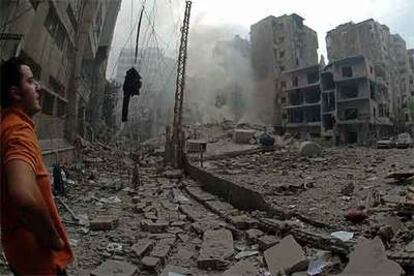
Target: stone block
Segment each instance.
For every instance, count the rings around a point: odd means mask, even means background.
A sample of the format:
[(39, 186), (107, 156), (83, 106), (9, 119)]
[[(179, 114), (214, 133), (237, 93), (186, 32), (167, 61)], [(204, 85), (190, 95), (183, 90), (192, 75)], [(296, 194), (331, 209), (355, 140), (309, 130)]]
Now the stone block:
[(116, 228), (116, 227), (118, 224), (118, 219), (114, 217), (110, 216), (101, 216), (94, 218), (90, 223), (90, 229), (94, 231), (105, 230), (110, 230)]
[(302, 142), (300, 145), (299, 151), (301, 155), (309, 157), (319, 155), (321, 152), (321, 147), (317, 144), (313, 142), (309, 141), (304, 141), (306, 142)]
[(147, 269), (151, 271), (157, 271), (161, 266), (161, 261), (159, 258), (150, 256), (145, 256), (141, 261), (141, 263), (145, 269)]
[(223, 273), (223, 276), (236, 276), (234, 275), (240, 276), (244, 276), (259, 275), (259, 271), (250, 260), (242, 260), (237, 263), (231, 267)]
[(399, 276), (403, 274), (403, 270), (401, 266), (397, 263), (388, 259), (386, 253), (385, 247), (379, 237), (374, 238), (373, 240), (369, 240), (363, 237), (360, 237), (355, 247), (353, 252), (351, 252), (348, 265), (345, 268), (341, 276), (368, 275), (376, 275)]
[(154, 245), (154, 241), (145, 239), (143, 240), (141, 240), (132, 246), (132, 251), (140, 258), (141, 258), (145, 255), (151, 250)]
[(254, 227), (258, 225), (258, 221), (246, 215), (242, 215), (238, 216), (230, 216), (229, 218), (229, 222), (234, 225), (237, 229), (243, 230), (248, 229)]
[(152, 257), (156, 257), (160, 259), (161, 260), (161, 264), (165, 264), (166, 261), (172, 249), (172, 245), (170, 241), (166, 240), (160, 240), (155, 246), (152, 250), (150, 254)]
[(263, 251), (264, 251), (280, 242), (279, 238), (275, 236), (271, 235), (264, 235), (258, 238), (257, 237), (257, 242), (259, 245), (259, 249)]
[(256, 131), (255, 130), (247, 129), (235, 129), (233, 135), (233, 137), (234, 143), (239, 144), (250, 144), (251, 139), (253, 139)]
[(246, 231), (247, 236), (249, 240), (253, 240), (255, 241), (260, 237), (264, 235), (264, 234), (261, 230), (257, 229), (250, 229)]
[(113, 260), (107, 260), (94, 270), (91, 273), (92, 276), (99, 276), (103, 275), (108, 276), (134, 276), (137, 271), (137, 267), (131, 264), (125, 262)]
[(308, 261), (302, 248), (295, 240), (291, 234), (283, 239), (276, 245), (268, 249), (264, 253), (266, 263), (272, 275), (280, 275), (291, 274), (295, 272), (303, 271), (307, 269)]
[(147, 231), (151, 233), (161, 233), (166, 232), (167, 229), (170, 223), (162, 221), (152, 222), (154, 221), (147, 219), (145, 219), (141, 221), (141, 227), (143, 231)]
[(228, 259), (233, 256), (234, 252), (233, 238), (232, 234), (229, 230), (225, 229), (220, 229), (218, 230), (208, 230), (204, 232), (203, 241), (200, 252), (197, 262), (198, 267), (202, 269), (209, 269), (222, 270), (226, 268), (229, 264)]

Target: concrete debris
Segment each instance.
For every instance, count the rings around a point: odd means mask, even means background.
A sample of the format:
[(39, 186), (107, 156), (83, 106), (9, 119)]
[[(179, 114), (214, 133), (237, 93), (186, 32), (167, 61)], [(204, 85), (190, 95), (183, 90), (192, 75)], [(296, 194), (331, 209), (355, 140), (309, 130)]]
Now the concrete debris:
[(305, 253), (302, 248), (295, 240), (291, 234), (280, 241), (280, 243), (268, 249), (264, 253), (266, 263), (272, 275), (283, 275), (306, 270), (309, 262), (305, 255)]
[(106, 231), (107, 230), (111, 230), (118, 226), (118, 219), (114, 217), (110, 216), (98, 216), (91, 221), (89, 226), (92, 231), (97, 231), (102, 230)]
[(311, 157), (316, 156), (321, 154), (321, 147), (317, 144), (313, 142), (309, 141), (305, 141), (300, 144), (299, 150), (300, 154), (307, 157)]
[(238, 260), (248, 257), (256, 255), (260, 254), (259, 253), (258, 251), (242, 251), (237, 254), (236, 253), (235, 259)]
[(257, 241), (259, 245), (260, 250), (264, 251), (280, 242), (279, 241), (281, 240), (277, 237), (272, 235), (263, 235), (257, 239)]
[(162, 233), (166, 231), (169, 225), (169, 223), (168, 222), (160, 221), (153, 222), (153, 221), (149, 219), (145, 219), (141, 221), (141, 227), (143, 231), (147, 231), (151, 233)]
[(405, 172), (403, 171), (401, 172), (393, 172), (389, 174), (384, 178), (388, 179), (392, 179), (398, 183), (403, 183), (409, 180), (411, 180), (411, 178), (414, 178), (414, 171)]
[(352, 196), (352, 195), (354, 191), (354, 184), (351, 182), (347, 184), (341, 189), (341, 194), (345, 196)]
[(118, 196), (112, 196), (108, 198), (102, 198), (101, 197), (100, 202), (110, 204), (114, 204), (123, 202), (121, 200), (121, 198), (120, 200)]
[(164, 177), (171, 179), (181, 179), (183, 176), (183, 171), (181, 170), (168, 170), (164, 172)]
[(239, 144), (250, 144), (251, 140), (254, 139), (255, 132), (256, 132), (255, 130), (243, 129), (235, 129), (233, 135), (233, 137), (234, 143)]
[(129, 263), (120, 261), (112, 260), (108, 260), (102, 264), (97, 268), (93, 271), (91, 273), (92, 276), (99, 276), (103, 275), (108, 276), (134, 276), (137, 271), (137, 267)]
[(236, 276), (234, 275), (241, 276), (247, 276), (258, 275), (259, 271), (251, 261), (247, 260), (242, 260), (237, 263), (224, 272), (222, 276)]
[(411, 253), (414, 253), (414, 238), (412, 241), (405, 246), (404, 251)]
[(122, 246), (121, 244), (112, 242), (113, 243), (109, 243), (106, 248), (106, 251), (110, 253), (118, 253), (122, 252)]
[(403, 270), (401, 266), (395, 262), (388, 259), (386, 253), (385, 248), (381, 240), (377, 237), (371, 240), (361, 237), (358, 241), (353, 252), (351, 253), (349, 258), (350, 260), (348, 264), (340, 275), (343, 276), (370, 275), (399, 276), (403, 274)]
[(147, 269), (151, 271), (157, 271), (161, 266), (161, 259), (157, 257), (147, 256), (145, 256), (141, 261), (141, 263), (145, 269)]
[(200, 250), (200, 254), (197, 260), (197, 264), (199, 268), (204, 269), (209, 269), (224, 270), (229, 264), (229, 258), (233, 256), (234, 252), (234, 249), (232, 233), (228, 230), (224, 229), (218, 230), (208, 230), (204, 233), (203, 242)]
[(139, 241), (132, 246), (132, 250), (136, 255), (137, 257), (141, 258), (151, 250), (154, 245), (154, 241), (145, 239)]

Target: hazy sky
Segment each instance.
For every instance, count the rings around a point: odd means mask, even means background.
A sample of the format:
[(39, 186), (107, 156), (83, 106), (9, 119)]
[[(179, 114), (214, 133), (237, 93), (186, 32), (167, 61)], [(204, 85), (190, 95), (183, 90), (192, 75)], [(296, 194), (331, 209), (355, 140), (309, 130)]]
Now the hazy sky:
[[(249, 26), (269, 15), (279, 16), (285, 14), (296, 13), (305, 18), (305, 24), (318, 32), (319, 48), (319, 54), (326, 54), (325, 36), (326, 32), (345, 22), (353, 21), (357, 23), (366, 19), (372, 18), (389, 27), (392, 33), (398, 33), (406, 40), (408, 48), (414, 48), (414, 0), (289, 0), (285, 1), (275, 0), (194, 0), (192, 5), (190, 35), (189, 41), (191, 45), (191, 31), (201, 24), (213, 27), (226, 29), (229, 34), (229, 38), (237, 34), (249, 39)], [(123, 0), (115, 31), (107, 76), (112, 77), (121, 48), (127, 46), (133, 46), (136, 34), (134, 33), (130, 36), (131, 31), (136, 24), (142, 2), (146, 2), (146, 12), (144, 16), (140, 45), (158, 45), (167, 48), (166, 52), (174, 54), (178, 44), (179, 30), (184, 12), (185, 0)]]

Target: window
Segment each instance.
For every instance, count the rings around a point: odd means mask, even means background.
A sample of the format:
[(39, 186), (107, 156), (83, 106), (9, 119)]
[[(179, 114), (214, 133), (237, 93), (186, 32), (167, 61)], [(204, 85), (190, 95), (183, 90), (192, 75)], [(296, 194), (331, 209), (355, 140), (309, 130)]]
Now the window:
[(282, 89), (286, 88), (286, 81), (281, 81), (281, 85), (280, 83)]
[(285, 55), (285, 51), (280, 51), (279, 54), (279, 58), (283, 58)]
[(55, 41), (56, 44), (58, 48), (62, 51), (63, 49), (67, 34), (67, 32), (64, 26), (60, 21), (57, 15), (57, 13), (54, 7), (50, 2), (49, 5), (49, 10), (44, 24), (46, 28)]
[(346, 66), (342, 67), (342, 76), (345, 77), (351, 77), (353, 76), (352, 67), (350, 66)]
[(46, 91), (42, 91), (42, 112), (48, 115), (53, 115), (54, 105), (55, 97), (51, 94)]
[(292, 86), (297, 87), (298, 85), (298, 78), (296, 77), (293, 79)]
[(66, 113), (66, 102), (60, 99), (58, 99), (57, 104), (57, 116), (63, 118), (61, 117), (65, 117)]
[(344, 111), (345, 119), (346, 120), (353, 120), (358, 119), (358, 109), (356, 108), (349, 108), (351, 109), (347, 109)]
[(282, 117), (285, 121), (287, 118), (287, 113), (285, 112), (283, 112)]
[(281, 65), (280, 67), (280, 71), (283, 71), (281, 72), (285, 71), (285, 66)]
[(319, 81), (319, 71), (314, 71), (316, 72), (311, 72), (307, 74), (307, 78), (308, 84), (310, 84), (315, 83)]
[(282, 97), (281, 100), (281, 104), (285, 104), (286, 102), (286, 97)]
[(285, 39), (284, 37), (279, 37), (278, 40), (279, 43), (283, 43)]

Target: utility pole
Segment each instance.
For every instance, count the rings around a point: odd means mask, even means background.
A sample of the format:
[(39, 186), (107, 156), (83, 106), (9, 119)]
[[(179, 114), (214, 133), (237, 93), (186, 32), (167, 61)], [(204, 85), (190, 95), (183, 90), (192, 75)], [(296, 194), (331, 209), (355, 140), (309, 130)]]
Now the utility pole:
[(174, 115), (172, 134), (171, 144), (169, 156), (170, 160), (175, 167), (181, 168), (183, 164), (184, 150), (184, 138), (182, 128), (182, 124), (183, 102), (184, 98), (185, 78), (185, 74), (187, 55), (187, 49), (189, 28), (190, 18), (190, 14), (192, 2), (190, 1), (186, 1), (186, 5), (183, 23), (181, 30), (181, 37), (178, 60), (175, 98)]

